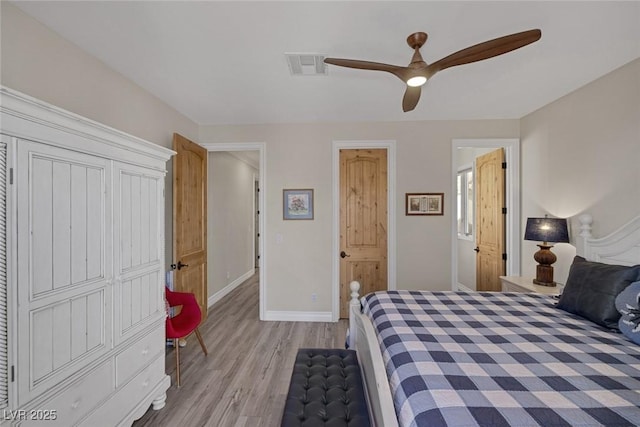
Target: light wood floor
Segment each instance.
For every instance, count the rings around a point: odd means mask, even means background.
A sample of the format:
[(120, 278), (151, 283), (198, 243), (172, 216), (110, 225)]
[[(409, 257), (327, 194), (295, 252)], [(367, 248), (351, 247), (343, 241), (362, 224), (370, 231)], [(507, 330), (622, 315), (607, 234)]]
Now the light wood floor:
[[(344, 319), (337, 323), (295, 322), (260, 322), (259, 317), (259, 302), (258, 277), (257, 273), (209, 309), (208, 319), (199, 327), (210, 355), (205, 357), (195, 337), (190, 337), (186, 347), (181, 348), (181, 378), (182, 386), (179, 390), (173, 384), (168, 391), (166, 407), (158, 411), (149, 410), (143, 417), (134, 423), (134, 427), (153, 426), (238, 426), (279, 426), (294, 360), (298, 348), (344, 348), (347, 323)], [(173, 349), (168, 349), (165, 368), (175, 383), (175, 359)]]

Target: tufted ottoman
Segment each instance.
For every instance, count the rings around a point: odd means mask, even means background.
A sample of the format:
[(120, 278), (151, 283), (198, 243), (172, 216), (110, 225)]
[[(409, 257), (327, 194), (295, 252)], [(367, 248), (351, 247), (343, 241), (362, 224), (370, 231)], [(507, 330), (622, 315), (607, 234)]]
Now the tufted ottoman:
[(306, 427), (323, 426), (332, 427), (347, 426), (351, 427), (370, 426), (368, 412), (360, 370), (357, 360), (355, 351), (339, 349), (299, 349), (294, 366), (282, 420), (281, 427)]

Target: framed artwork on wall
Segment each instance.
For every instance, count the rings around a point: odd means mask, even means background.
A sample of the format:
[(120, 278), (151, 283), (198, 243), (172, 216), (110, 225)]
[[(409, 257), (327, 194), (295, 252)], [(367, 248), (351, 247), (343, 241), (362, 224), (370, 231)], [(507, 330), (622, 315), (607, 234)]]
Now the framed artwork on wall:
[(283, 220), (313, 220), (314, 216), (314, 202), (313, 197), (314, 193), (314, 189), (283, 189)]
[(444, 215), (444, 193), (406, 193), (406, 216), (415, 215)]

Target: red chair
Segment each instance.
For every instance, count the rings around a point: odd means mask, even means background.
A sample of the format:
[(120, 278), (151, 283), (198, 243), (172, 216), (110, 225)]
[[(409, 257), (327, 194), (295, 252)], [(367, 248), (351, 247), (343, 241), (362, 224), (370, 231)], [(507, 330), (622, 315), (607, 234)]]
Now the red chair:
[(182, 306), (180, 313), (173, 317), (166, 316), (166, 338), (174, 340), (174, 346), (176, 354), (176, 382), (178, 387), (181, 387), (180, 376), (180, 353), (179, 340), (186, 337), (194, 331), (206, 357), (208, 352), (198, 328), (202, 318), (201, 311), (193, 293), (174, 292), (165, 287), (166, 293), (166, 299), (170, 307)]

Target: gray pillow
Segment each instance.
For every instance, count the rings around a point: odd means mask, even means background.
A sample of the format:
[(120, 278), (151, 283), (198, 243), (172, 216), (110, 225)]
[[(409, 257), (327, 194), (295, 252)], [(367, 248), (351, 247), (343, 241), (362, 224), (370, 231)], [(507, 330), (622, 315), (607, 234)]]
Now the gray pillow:
[(630, 267), (626, 266), (605, 264), (596, 262), (591, 262), (580, 256), (576, 256), (573, 261), (565, 287), (557, 305), (557, 307), (568, 312), (579, 315), (596, 323), (611, 329), (617, 329), (620, 315), (615, 306), (615, 300), (618, 294), (624, 290), (631, 283), (640, 280), (640, 265)]

